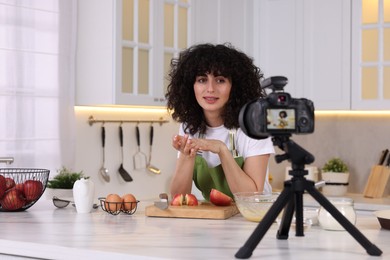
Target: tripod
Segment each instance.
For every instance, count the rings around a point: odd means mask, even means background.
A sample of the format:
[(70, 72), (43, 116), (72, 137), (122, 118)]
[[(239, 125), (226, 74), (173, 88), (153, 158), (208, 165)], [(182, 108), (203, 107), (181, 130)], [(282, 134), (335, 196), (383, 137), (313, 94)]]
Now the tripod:
[(272, 206), (243, 246), (239, 250), (235, 255), (236, 258), (245, 259), (250, 257), (253, 251), (268, 230), (283, 208), (285, 208), (283, 213), (282, 220), (277, 233), (277, 239), (288, 239), (288, 235), (294, 212), (295, 210), (296, 224), (296, 236), (304, 236), (303, 227), (303, 194), (305, 190), (343, 226), (366, 250), (369, 255), (376, 256), (380, 256), (383, 252), (368, 240), (345, 216), (341, 214), (335, 206), (320, 192), (316, 189), (313, 181), (307, 180), (304, 176), (308, 174), (303, 165), (312, 163), (315, 159), (311, 154), (289, 139), (290, 135), (273, 136), (273, 143), (285, 152), (285, 154), (274, 156), (277, 163), (289, 159), (292, 163), (292, 169), (288, 172), (292, 176), (291, 180), (285, 181), (283, 190)]

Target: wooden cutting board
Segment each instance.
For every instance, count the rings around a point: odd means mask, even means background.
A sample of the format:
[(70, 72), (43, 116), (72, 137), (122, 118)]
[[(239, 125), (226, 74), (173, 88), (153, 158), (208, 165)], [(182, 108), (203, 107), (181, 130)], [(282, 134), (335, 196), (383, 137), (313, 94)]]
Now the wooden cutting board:
[(390, 168), (386, 166), (378, 165), (376, 165), (372, 167), (366, 186), (364, 192), (364, 197), (371, 198), (379, 198), (383, 197), (384, 191), (388, 181), (390, 174)]
[(145, 209), (145, 215), (151, 217), (183, 218), (208, 219), (227, 219), (235, 215), (239, 212), (235, 204), (228, 206), (216, 206), (209, 203), (204, 202), (197, 206), (170, 206), (165, 210), (160, 209), (153, 205), (147, 206)]

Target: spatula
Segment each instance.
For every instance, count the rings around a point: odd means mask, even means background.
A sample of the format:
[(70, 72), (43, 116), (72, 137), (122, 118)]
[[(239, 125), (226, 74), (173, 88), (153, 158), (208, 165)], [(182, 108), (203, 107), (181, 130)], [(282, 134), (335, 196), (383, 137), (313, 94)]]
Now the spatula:
[(147, 157), (145, 153), (141, 152), (140, 147), (140, 134), (138, 125), (136, 125), (136, 132), (137, 148), (137, 152), (134, 154), (133, 159), (134, 165), (134, 169), (145, 169), (147, 165)]
[(127, 182), (129, 182), (133, 181), (133, 180), (129, 173), (124, 169), (123, 164), (123, 153), (123, 131), (122, 126), (119, 126), (119, 134), (121, 150), (122, 161), (118, 171), (123, 179)]
[(149, 171), (155, 174), (160, 174), (161, 172), (162, 171), (158, 168), (152, 165), (151, 166), (152, 149), (153, 143), (154, 129), (152, 124), (150, 127), (150, 145), (148, 161), (147, 168)]

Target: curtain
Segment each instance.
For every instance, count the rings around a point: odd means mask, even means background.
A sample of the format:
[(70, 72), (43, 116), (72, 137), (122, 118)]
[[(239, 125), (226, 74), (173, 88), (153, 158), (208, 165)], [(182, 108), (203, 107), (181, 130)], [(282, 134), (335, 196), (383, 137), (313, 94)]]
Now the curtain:
[(0, 165), (0, 167), (45, 168), (55, 172), (64, 166), (72, 168), (74, 163), (75, 120), (74, 112), (75, 64), (77, 0), (0, 0), (0, 157), (14, 157), (14, 163), (8, 166)]

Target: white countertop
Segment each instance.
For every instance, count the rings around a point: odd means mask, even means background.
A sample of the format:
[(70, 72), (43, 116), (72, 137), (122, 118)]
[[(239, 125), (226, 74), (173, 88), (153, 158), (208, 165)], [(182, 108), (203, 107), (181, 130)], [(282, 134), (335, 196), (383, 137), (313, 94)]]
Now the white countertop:
[[(131, 216), (123, 214), (113, 216), (99, 209), (89, 214), (78, 214), (73, 206), (69, 206), (64, 209), (56, 209), (49, 200), (42, 198), (38, 203), (26, 211), (11, 213), (0, 212), (0, 254), (18, 255), (49, 259), (193, 259), (233, 259), (238, 250), (246, 241), (256, 227), (257, 223), (247, 221), (239, 214), (227, 220), (178, 219), (145, 217), (144, 212), (144, 207), (151, 204), (151, 201), (141, 201), (140, 206), (136, 213)], [(342, 259), (350, 258), (357, 259), (388, 259), (390, 255), (390, 230), (381, 229), (377, 219), (370, 213), (358, 214), (356, 226), (370, 241), (381, 249), (383, 253), (381, 257), (372, 257), (368, 255), (363, 247), (346, 231), (327, 231), (318, 226), (313, 226), (305, 231), (305, 237), (295, 237), (295, 230), (291, 229), (288, 240), (276, 240), (277, 224), (273, 224), (264, 237), (253, 252), (251, 259)]]

